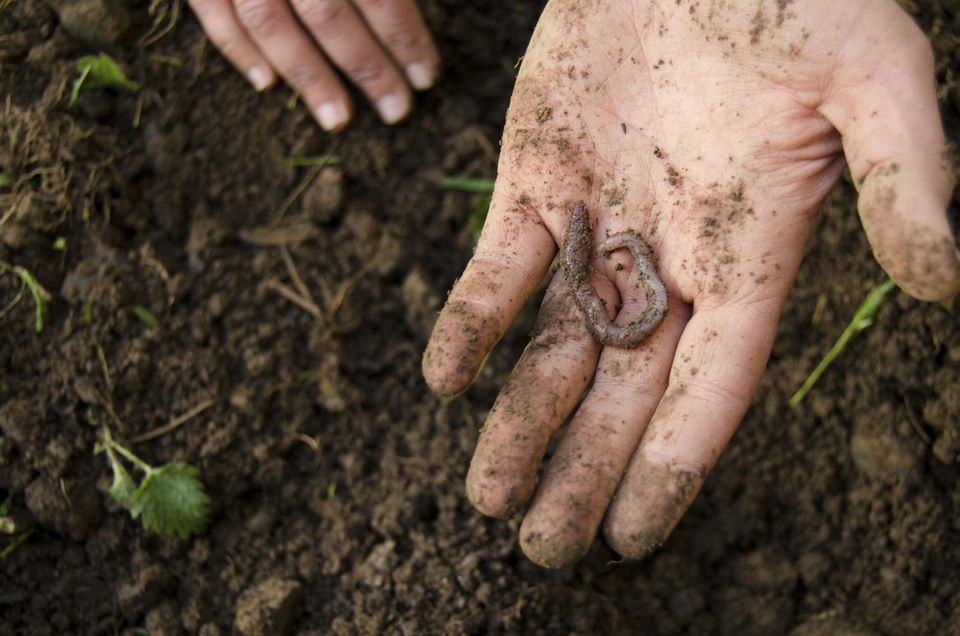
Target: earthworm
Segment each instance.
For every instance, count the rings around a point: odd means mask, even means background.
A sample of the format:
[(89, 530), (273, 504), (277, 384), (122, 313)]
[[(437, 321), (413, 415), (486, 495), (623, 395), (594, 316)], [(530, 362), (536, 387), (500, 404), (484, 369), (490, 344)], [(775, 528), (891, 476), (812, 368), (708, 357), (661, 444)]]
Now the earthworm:
[(632, 231), (627, 231), (612, 235), (601, 242), (597, 249), (598, 254), (608, 254), (619, 249), (628, 249), (634, 260), (634, 267), (640, 279), (638, 287), (642, 285), (645, 289), (646, 305), (642, 313), (623, 325), (618, 325), (609, 319), (605, 304), (588, 280), (592, 268), (591, 263), (592, 232), (588, 211), (581, 200), (575, 205), (562, 250), (562, 268), (576, 304), (586, 317), (586, 326), (593, 337), (601, 344), (622, 348), (634, 348), (651, 335), (661, 323), (667, 311), (667, 296), (665, 288), (658, 276), (653, 251), (643, 238)]

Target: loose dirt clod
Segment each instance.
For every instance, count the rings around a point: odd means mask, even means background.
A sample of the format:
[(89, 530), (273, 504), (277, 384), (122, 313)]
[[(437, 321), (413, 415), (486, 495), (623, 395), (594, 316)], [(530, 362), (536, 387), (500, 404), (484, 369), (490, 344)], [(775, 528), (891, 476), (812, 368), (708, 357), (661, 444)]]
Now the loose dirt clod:
[(238, 600), (234, 625), (238, 631), (246, 636), (285, 636), (292, 633), (293, 621), (303, 596), (302, 586), (298, 581), (279, 577), (271, 577), (244, 591)]

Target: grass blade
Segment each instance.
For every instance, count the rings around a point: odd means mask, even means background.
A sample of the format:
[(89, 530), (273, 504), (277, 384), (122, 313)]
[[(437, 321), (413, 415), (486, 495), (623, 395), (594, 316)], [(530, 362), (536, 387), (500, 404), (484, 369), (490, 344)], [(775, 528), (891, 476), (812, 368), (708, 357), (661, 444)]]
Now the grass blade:
[(490, 179), (482, 179), (463, 177), (444, 177), (441, 181), (441, 187), (448, 189), (487, 194), (492, 193), (494, 188), (494, 181)]

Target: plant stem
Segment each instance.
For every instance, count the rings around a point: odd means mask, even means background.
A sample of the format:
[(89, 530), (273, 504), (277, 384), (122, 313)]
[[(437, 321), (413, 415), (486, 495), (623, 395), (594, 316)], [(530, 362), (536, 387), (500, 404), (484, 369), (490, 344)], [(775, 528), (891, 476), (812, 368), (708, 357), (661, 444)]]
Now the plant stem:
[(113, 453), (115, 451), (146, 473), (150, 473), (154, 471), (153, 467), (133, 453), (118, 443), (114, 441), (108, 428), (104, 427), (103, 432), (104, 439), (102, 443), (111, 461), (115, 463), (116, 459)]
[(489, 179), (480, 179), (464, 177), (444, 177), (441, 182), (441, 187), (449, 189), (481, 193), (493, 193), (494, 181)]
[(853, 335), (867, 328), (872, 324), (872, 319), (887, 294), (896, 287), (895, 281), (888, 277), (886, 281), (872, 290), (857, 310), (852, 319), (835, 343), (814, 370), (810, 374), (789, 401), (790, 406), (796, 406), (806, 395), (833, 361), (837, 358)]

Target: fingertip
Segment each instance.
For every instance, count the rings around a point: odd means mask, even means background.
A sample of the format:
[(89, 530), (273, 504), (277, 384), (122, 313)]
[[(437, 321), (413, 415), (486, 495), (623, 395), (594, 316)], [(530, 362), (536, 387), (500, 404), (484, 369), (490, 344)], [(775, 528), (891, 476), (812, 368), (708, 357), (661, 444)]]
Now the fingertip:
[(570, 519), (564, 522), (554, 523), (545, 523), (538, 519), (533, 519), (528, 515), (521, 526), (520, 537), (520, 545), (523, 552), (531, 561), (544, 568), (557, 569), (571, 566), (586, 556), (594, 537), (583, 535), (576, 526), (575, 521)]
[(414, 89), (418, 91), (425, 91), (431, 88), (435, 84), (437, 77), (439, 68), (436, 63), (428, 62), (418, 62), (407, 65), (405, 69), (405, 73), (409, 82)]
[(626, 559), (643, 559), (659, 549), (665, 542), (697, 494), (704, 480), (703, 473), (680, 470), (643, 458), (629, 470), (610, 506), (603, 524), (603, 535), (609, 547)]
[(487, 354), (502, 334), (500, 326), (494, 318), (482, 314), (469, 303), (462, 301), (449, 301), (441, 311), (423, 356), (422, 367), (424, 377), (430, 389), (439, 395), (448, 396), (459, 394), (468, 387), (483, 363)]
[(338, 100), (333, 100), (322, 103), (314, 109), (314, 117), (324, 130), (331, 132), (338, 132), (344, 129), (349, 122), (350, 118), (350, 110), (345, 102)]
[(960, 294), (960, 253), (947, 238), (941, 241), (922, 241), (918, 244), (907, 241), (899, 245), (893, 250), (886, 251), (880, 246), (874, 248), (874, 255), (882, 267), (889, 273), (900, 289), (912, 297), (922, 301), (933, 302), (942, 301)]
[(402, 91), (381, 97), (376, 101), (375, 106), (381, 118), (386, 124), (391, 125), (398, 123), (407, 117), (412, 107), (412, 97), (408, 91)]
[(904, 170), (894, 170), (896, 163), (885, 171), (875, 171), (868, 176), (861, 190), (858, 204), (861, 218), (875, 257), (878, 262), (907, 294), (924, 301), (940, 301), (960, 293), (960, 252), (945, 213), (943, 201), (948, 195), (937, 191), (944, 187), (940, 183), (921, 188), (916, 187), (917, 180), (904, 179)]
[(620, 525), (606, 521), (603, 526), (603, 532), (604, 540), (608, 547), (624, 559), (633, 560), (642, 560), (648, 557), (658, 550), (664, 544), (665, 538), (663, 531), (636, 530), (632, 532)]
[(466, 481), (466, 491), (468, 499), (473, 507), (485, 516), (501, 519), (508, 519), (514, 516), (526, 500), (528, 493), (520, 493), (518, 487), (500, 479), (491, 471), (480, 467), (475, 461), (471, 466)]
[(257, 92), (263, 92), (272, 87), (276, 81), (276, 76), (270, 68), (264, 65), (258, 65), (249, 69), (246, 74), (248, 80)]
[(473, 376), (465, 370), (459, 369), (460, 365), (466, 365), (461, 361), (455, 368), (451, 368), (451, 358), (446, 354), (449, 343), (445, 343), (446, 337), (435, 328), (434, 332), (422, 358), (422, 372), (428, 387), (435, 394), (442, 397), (453, 397), (458, 395), (468, 388), (472, 380)]

